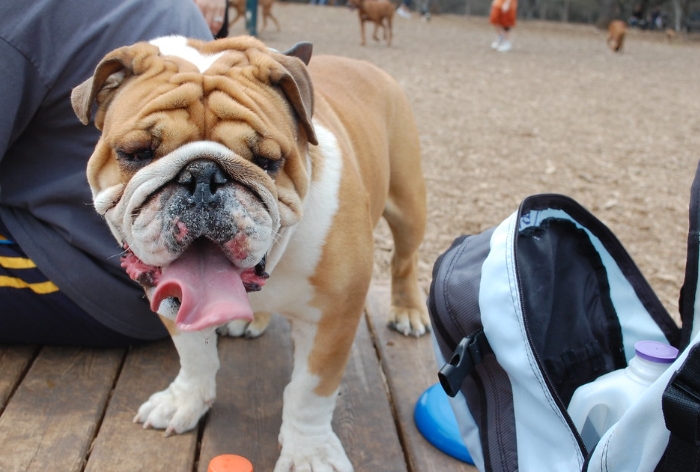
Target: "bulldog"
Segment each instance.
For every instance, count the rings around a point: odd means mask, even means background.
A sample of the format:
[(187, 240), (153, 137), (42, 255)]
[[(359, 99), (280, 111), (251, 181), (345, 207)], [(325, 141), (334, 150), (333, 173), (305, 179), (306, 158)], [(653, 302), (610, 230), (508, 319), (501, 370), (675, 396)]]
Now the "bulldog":
[(406, 335), (424, 335), (429, 321), (417, 280), (417, 252), (423, 238), (426, 219), (426, 200), (417, 129), (405, 94), (389, 75), (367, 62), (332, 56), (311, 57), (312, 45), (303, 42), (283, 54), (248, 36), (205, 42), (173, 36), (112, 50), (97, 66), (93, 76), (73, 90), (71, 101), (78, 118), (87, 125), (96, 102), (94, 122), (102, 134), (86, 167), (95, 207), (125, 251), (121, 263), (131, 277), (142, 285), (153, 309), (167, 326), (182, 362), (180, 371), (168, 388), (151, 396), (139, 409), (134, 421), (165, 430), (166, 435), (191, 430), (215, 400), (215, 376), (219, 366), (215, 335), (258, 336), (264, 331), (271, 313), (281, 313), (290, 320), (294, 351), (293, 373), (285, 392), (280, 434), (281, 452), (274, 471), (353, 471), (353, 467), (330, 424), (338, 390), (362, 312), (373, 269), (373, 227), (383, 215), (395, 237), (389, 325)]

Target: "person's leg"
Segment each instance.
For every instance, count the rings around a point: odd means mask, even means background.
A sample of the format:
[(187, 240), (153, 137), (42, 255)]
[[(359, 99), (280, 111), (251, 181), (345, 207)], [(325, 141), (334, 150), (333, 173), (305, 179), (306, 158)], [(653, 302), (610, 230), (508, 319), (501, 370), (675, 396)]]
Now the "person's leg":
[(500, 45), (503, 40), (503, 30), (498, 26), (494, 26), (494, 30), (496, 31), (496, 37), (491, 44), (491, 48), (495, 49)]
[(97, 347), (116, 347), (144, 342), (123, 335), (108, 328), (101, 324), (80, 308), (43, 275), (35, 265), (12, 239), (11, 235), (0, 219), (0, 344), (36, 344), (75, 345)]
[(429, 21), (431, 17), (430, 8), (431, 10), (431, 0), (423, 0), (423, 2), (420, 10), (421, 14), (421, 18), (425, 21)]
[(512, 44), (510, 39), (511, 37), (510, 32), (511, 34), (511, 27), (503, 27), (503, 35), (502, 39), (500, 43), (496, 49), (500, 52), (506, 52), (512, 50)]
[(496, 37), (491, 44), (491, 48), (496, 49), (502, 42), (504, 33), (503, 28), (501, 25), (500, 17), (501, 15), (501, 2), (497, 1), (493, 1), (491, 7), (489, 17), (489, 21), (493, 26), (496, 33)]
[(510, 7), (507, 11), (501, 13), (500, 20), (500, 24), (503, 28), (504, 32), (504, 36), (503, 40), (496, 50), (502, 52), (510, 51), (512, 48), (512, 33), (517, 21), (517, 0), (511, 0)]
[(402, 17), (407, 19), (411, 18), (410, 8), (409, 4), (410, 0), (403, 0), (397, 10), (397, 13)]

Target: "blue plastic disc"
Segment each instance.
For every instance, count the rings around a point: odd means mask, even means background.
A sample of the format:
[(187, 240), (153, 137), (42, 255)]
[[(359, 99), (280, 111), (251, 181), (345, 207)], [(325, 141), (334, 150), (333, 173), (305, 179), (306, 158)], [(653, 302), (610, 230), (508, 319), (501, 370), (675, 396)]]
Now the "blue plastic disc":
[(454, 413), (449, 403), (449, 399), (440, 385), (436, 384), (427, 389), (419, 398), (414, 411), (414, 420), (419, 431), (432, 445), (448, 455), (462, 461), (474, 465), (472, 458), (463, 442)]

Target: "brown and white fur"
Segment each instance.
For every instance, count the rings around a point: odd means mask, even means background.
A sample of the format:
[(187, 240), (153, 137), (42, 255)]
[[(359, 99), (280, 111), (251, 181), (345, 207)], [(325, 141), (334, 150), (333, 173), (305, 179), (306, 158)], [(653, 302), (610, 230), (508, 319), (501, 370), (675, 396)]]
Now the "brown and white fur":
[(610, 49), (615, 52), (622, 52), (627, 26), (625, 22), (621, 20), (614, 20), (609, 24), (608, 29), (607, 44)]
[(380, 41), (377, 33), (380, 26), (383, 30), (383, 39), (387, 41), (387, 46), (391, 46), (393, 34), (392, 27), (393, 18), (396, 8), (394, 4), (386, 0), (349, 0), (349, 5), (358, 9), (358, 13), (361, 29), (361, 45), (366, 45), (365, 32), (365, 22), (370, 21), (374, 23), (373, 40)]
[[(169, 329), (181, 360), (180, 372), (168, 388), (151, 396), (139, 409), (134, 421), (175, 434), (193, 429), (215, 400), (218, 359), (215, 334), (258, 336), (265, 328), (267, 316), (253, 321), (252, 313), (280, 313), (290, 319), (295, 352), (292, 378), (285, 390), (280, 435), (281, 452), (274, 471), (353, 471), (353, 467), (331, 425), (336, 398), (369, 287), (373, 263), (373, 229), (381, 215), (387, 220), (396, 241), (392, 264), (392, 301), (389, 324), (405, 334), (423, 335), (429, 322), (422, 294), (417, 283), (417, 251), (423, 237), (426, 220), (426, 202), (417, 129), (407, 99), (397, 83), (380, 69), (366, 62), (331, 56), (311, 57), (311, 46), (304, 43), (282, 55), (249, 36), (207, 42), (168, 37), (118, 49), (104, 57), (92, 77), (72, 91), (73, 109), (84, 124), (89, 123), (92, 105), (97, 102), (95, 125), (103, 132), (86, 169), (96, 209), (104, 217), (116, 239), (129, 250), (123, 264), (133, 279), (141, 283), (153, 307)], [(165, 275), (194, 257), (202, 277), (219, 279), (237, 272), (247, 291), (235, 300), (250, 304), (251, 312), (207, 313), (196, 321), (182, 320), (185, 298), (163, 287)]]
[[(272, 8), (274, 4), (275, 0), (258, 0), (258, 4), (260, 7), (262, 15), (262, 26), (260, 29), (260, 33), (264, 32), (267, 27), (267, 22), (269, 18), (275, 25), (277, 31), (281, 31), (280, 24), (272, 12)], [(232, 20), (229, 21), (229, 31), (231, 31), (236, 23), (241, 17), (245, 19), (246, 9), (246, 0), (232, 0), (230, 4), (235, 14)]]

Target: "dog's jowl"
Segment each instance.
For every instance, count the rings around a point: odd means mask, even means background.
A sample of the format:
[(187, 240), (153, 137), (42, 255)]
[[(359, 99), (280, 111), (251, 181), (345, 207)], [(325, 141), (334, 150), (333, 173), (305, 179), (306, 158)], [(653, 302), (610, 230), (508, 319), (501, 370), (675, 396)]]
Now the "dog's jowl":
[(374, 227), (380, 217), (386, 218), (396, 241), (392, 265), (392, 302), (389, 324), (403, 334), (419, 336), (426, 332), (428, 319), (417, 281), (417, 251), (424, 234), (426, 206), (417, 130), (406, 98), (395, 80), (370, 63), (332, 56), (311, 56), (311, 45), (302, 42), (283, 55), (251, 37), (230, 38), (207, 43), (179, 37), (168, 37), (117, 49), (98, 63), (93, 77), (74, 89), (71, 101), (78, 117), (87, 125), (96, 102), (95, 125), (103, 132), (86, 170), (96, 207), (125, 251), (122, 265), (141, 286), (168, 328), (181, 358), (181, 370), (168, 389), (151, 396), (140, 408), (135, 420), (173, 434), (192, 429), (215, 400), (215, 377), (219, 364), (213, 333), (254, 336), (263, 333), (271, 312), (290, 318), (295, 349), (293, 378), (285, 391), (280, 441), (282, 450), (274, 471), (307, 470), (352, 471), (352, 466), (330, 424), (342, 375), (361, 315), (372, 272)]

